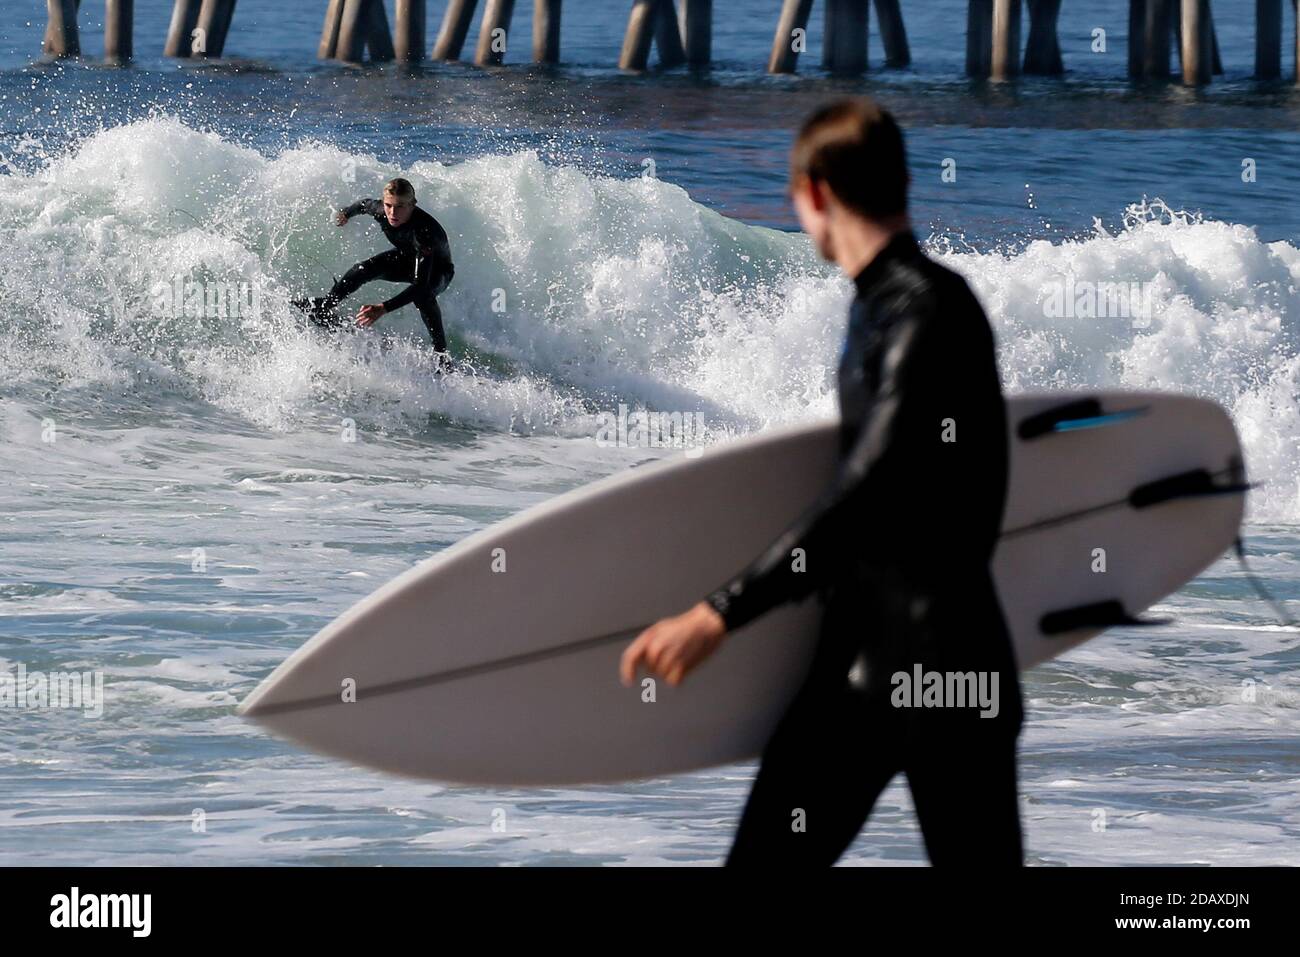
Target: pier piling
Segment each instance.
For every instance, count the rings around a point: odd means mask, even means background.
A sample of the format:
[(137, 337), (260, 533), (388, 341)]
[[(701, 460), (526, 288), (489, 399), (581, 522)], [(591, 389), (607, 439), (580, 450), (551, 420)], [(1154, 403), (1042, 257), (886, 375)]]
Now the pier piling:
[(48, 18), (43, 47), (44, 54), (61, 58), (80, 56), (79, 34), (77, 19), (79, 0), (47, 0)]
[[(1019, 74), (1061, 75), (1064, 69), (1058, 26), (1063, 0), (967, 0), (966, 73), (972, 77), (1010, 79)], [(1177, 50), (1180, 79), (1185, 85), (1206, 85), (1223, 69), (1211, 0), (1129, 0), (1127, 70), (1131, 78), (1171, 79), (1171, 51)], [(318, 54), (321, 59), (420, 62), (426, 55), (428, 0), (394, 0), (394, 24), (390, 27), (384, 0), (327, 0)], [(711, 63), (713, 0), (633, 0), (618, 62), (621, 70), (645, 70), (652, 47), (658, 47), (660, 66), (703, 66)], [(823, 0), (822, 65), (832, 75), (858, 75), (868, 68), (870, 9), (875, 8), (887, 67), (907, 67), (912, 60), (899, 0)], [(221, 58), (238, 0), (174, 0), (163, 53), (173, 58)], [(814, 0), (783, 0), (767, 67), (769, 73), (793, 73), (803, 51)], [(1266, 82), (1282, 78), (1283, 0), (1255, 0), (1255, 77)], [(473, 62), (484, 66), (502, 64), (516, 0), (486, 0)], [(54, 57), (81, 56), (78, 17), (81, 0), (46, 0), (48, 17), (43, 42), (44, 54)], [(459, 60), (478, 8), (478, 0), (449, 0), (430, 56), (437, 60)], [(105, 60), (113, 64), (132, 60), (135, 0), (104, 0)], [(560, 57), (562, 0), (533, 0), (532, 58), (535, 63), (557, 64)], [(1300, 25), (1293, 37), (1298, 65), (1295, 82), (1300, 85)], [(1023, 3), (1028, 9), (1028, 35), (1021, 53)], [(1290, 1), (1300, 19), (1300, 0)]]
[[(1207, 1), (1206, 10), (1203, 18), (1208, 25), (1210, 59), (1211, 65), (1210, 72), (1214, 75), (1222, 74), (1223, 70), (1220, 58), (1216, 31), (1211, 8)], [(1178, 53), (1179, 69), (1181, 73), (1184, 64), (1182, 23), (1183, 15), (1182, 1), (1178, 0), (1171, 9), (1171, 17), (1173, 25), (1174, 46)]]
[(1183, 82), (1188, 85), (1201, 85), (1210, 83), (1213, 58), (1208, 6), (1209, 0), (1181, 0), (1179, 39)]
[(979, 78), (988, 77), (991, 71), (992, 53), (993, 0), (971, 0), (968, 4), (966, 47), (966, 72), (968, 76)]
[(646, 69), (650, 49), (653, 41), (659, 8), (658, 0), (635, 0), (629, 18), (620, 55), (619, 68), (625, 70), (642, 71)]
[(655, 44), (658, 48), (660, 67), (671, 68), (684, 63), (686, 59), (677, 14), (672, 0), (658, 0), (658, 12), (655, 18)]
[(703, 66), (711, 63), (712, 15), (712, 0), (681, 0), (680, 24), (683, 45), (685, 49), (687, 61), (691, 66)]
[[(330, 0), (325, 17), (320, 44), (318, 50), (318, 58), (327, 60), (336, 58), (337, 48), (341, 25), (344, 4), (344, 0)], [(185, 1), (178, 0), (178, 4)]]
[(369, 25), (368, 0), (344, 0), (334, 57), (345, 62), (360, 63), (363, 59)]
[(1263, 80), (1275, 80), (1281, 78), (1282, 20), (1282, 0), (1256, 0), (1255, 7), (1256, 15), (1255, 78)]
[(422, 61), (425, 57), (426, 33), (426, 0), (397, 0), (395, 10), (394, 54), (398, 61), (410, 63)]
[(1172, 29), (1170, 5), (1169, 0), (1143, 0), (1143, 14), (1141, 28), (1141, 54), (1140, 58), (1141, 76), (1148, 78), (1168, 78), (1170, 74), (1170, 60)]
[(648, 62), (650, 48), (654, 38), (654, 22), (658, 9), (657, 0), (635, 0), (629, 19), (620, 56), (619, 67), (625, 70), (644, 70)]
[(1207, 7), (1206, 18), (1208, 19), (1212, 50), (1212, 72), (1216, 75), (1221, 75), (1224, 73), (1217, 36), (1217, 30), (1214, 22), (1212, 9)]
[(191, 55), (217, 59), (223, 55), (225, 42), (233, 16), (236, 0), (203, 0), (195, 29), (198, 33), (191, 47)]
[(991, 44), (990, 79), (1006, 80), (1020, 73), (1021, 5), (1023, 0), (994, 0), (992, 12), (992, 37)]
[(176, 0), (174, 7), (164, 48), (164, 56), (176, 58), (189, 58), (192, 51), (193, 35), (197, 25), (201, 1), (197, 0)]
[(559, 60), (560, 46), (561, 0), (535, 0), (533, 16), (533, 61), (537, 63), (556, 64)]
[(1027, 74), (1048, 75), (1061, 75), (1064, 69), (1058, 34), (1058, 21), (1062, 0), (1027, 0), (1030, 23), (1023, 64), (1023, 72)]
[(778, 22), (768, 66), (768, 73), (794, 73), (800, 50), (796, 48), (796, 33), (801, 32), (806, 39), (807, 25), (811, 12), (812, 0), (785, 0)]
[(868, 13), (869, 9), (867, 0), (822, 0), (824, 7), (823, 68), (836, 75), (859, 75), (867, 69)]
[(885, 65), (891, 67), (907, 67), (911, 62), (909, 45), (901, 12), (899, 0), (875, 0), (875, 7), (882, 44), (885, 50)]
[(105, 34), (105, 60), (110, 63), (125, 64), (133, 58), (134, 0), (105, 0), (104, 26)]
[(368, 28), (366, 42), (370, 60), (374, 62), (387, 62), (395, 59), (395, 48), (383, 0), (369, 0)]
[(470, 28), (477, 5), (477, 0), (450, 0), (432, 53), (433, 60), (459, 60)]
[(1130, 0), (1128, 22), (1128, 28), (1127, 67), (1129, 76), (1135, 78), (1142, 75), (1143, 48), (1143, 26), (1145, 18), (1145, 0)]
[[(487, 0), (479, 32), (475, 61), (479, 66), (498, 65), (503, 63), (507, 36), (515, 0)], [(499, 48), (494, 43), (494, 33), (501, 30)]]

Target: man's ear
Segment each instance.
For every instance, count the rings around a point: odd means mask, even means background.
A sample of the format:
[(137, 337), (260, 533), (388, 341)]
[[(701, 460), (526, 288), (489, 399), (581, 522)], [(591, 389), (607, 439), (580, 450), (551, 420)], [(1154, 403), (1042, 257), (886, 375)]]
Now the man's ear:
[(832, 194), (824, 180), (808, 177), (809, 198), (813, 207), (819, 213), (825, 211), (829, 203), (829, 199)]

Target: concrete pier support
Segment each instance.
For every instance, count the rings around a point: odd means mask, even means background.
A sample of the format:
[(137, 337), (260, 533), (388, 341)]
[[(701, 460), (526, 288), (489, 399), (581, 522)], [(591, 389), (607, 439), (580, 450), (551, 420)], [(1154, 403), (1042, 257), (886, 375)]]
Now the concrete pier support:
[[(174, 7), (164, 48), (164, 56), (176, 58), (187, 58), (191, 56), (194, 31), (197, 25), (201, 0), (176, 0)], [(341, 0), (334, 0), (335, 4)]]
[(367, 34), (369, 29), (368, 0), (344, 0), (338, 35), (333, 58), (346, 62), (359, 63), (363, 62)]
[(80, 56), (79, 33), (77, 19), (79, 0), (47, 0), (47, 27), (44, 37), (43, 50), (46, 55), (63, 58)]
[(990, 67), (990, 78), (1001, 80), (1008, 79), (1020, 73), (1021, 8), (1023, 0), (994, 0), (992, 23), (992, 47)]
[(660, 66), (666, 68), (675, 67), (685, 62), (686, 56), (682, 40), (678, 19), (673, 0), (659, 0), (657, 14), (655, 18), (655, 44), (658, 49)]
[(875, 0), (875, 7), (882, 44), (885, 50), (885, 65), (889, 67), (907, 67), (911, 62), (909, 45), (901, 12), (899, 0)]
[(867, 0), (822, 0), (824, 7), (823, 68), (836, 75), (859, 75), (867, 69), (867, 51), (869, 7)]
[(993, 0), (969, 0), (968, 6), (966, 46), (966, 75), (976, 78), (986, 78), (991, 74), (992, 57)]
[(1211, 81), (1213, 61), (1213, 46), (1211, 36), (1209, 12), (1209, 0), (1181, 0), (1180, 35), (1180, 56), (1183, 82), (1188, 85), (1204, 85)]
[(812, 0), (785, 0), (778, 22), (768, 66), (768, 73), (794, 73), (800, 50), (795, 43), (800, 34), (806, 39), (808, 21), (811, 13)]
[(535, 0), (533, 16), (533, 61), (537, 63), (555, 64), (559, 62), (560, 48), (561, 0)]
[(104, 28), (105, 32), (105, 60), (110, 63), (126, 64), (133, 56), (134, 0), (105, 0)]
[(487, 0), (479, 32), (475, 61), (479, 66), (499, 65), (504, 61), (505, 47), (510, 23), (513, 13), (515, 0)]
[(370, 61), (375, 62), (387, 62), (395, 59), (395, 48), (383, 0), (368, 0), (368, 28), (366, 40)]
[(687, 61), (692, 66), (703, 66), (711, 63), (713, 0), (681, 0), (680, 28)]
[(1030, 23), (1023, 64), (1023, 72), (1027, 74), (1048, 75), (1061, 75), (1064, 71), (1058, 33), (1058, 21), (1062, 0), (1027, 0)]
[[(683, 39), (683, 27), (672, 0), (634, 0), (620, 53), (619, 69), (643, 72), (647, 68), (651, 46), (658, 46), (660, 65), (669, 69), (687, 61), (687, 54)], [(695, 41), (697, 52), (702, 40), (706, 57), (711, 38), (708, 34), (699, 36), (700, 11), (683, 10), (683, 15), (690, 18), (697, 33)]]
[(203, 0), (195, 29), (197, 32), (191, 48), (191, 55), (217, 59), (223, 55), (224, 47), (236, 5), (235, 0)]
[(459, 60), (470, 28), (477, 5), (477, 0), (449, 0), (441, 28), (431, 55), (434, 60)]
[(397, 0), (395, 10), (394, 52), (397, 60), (408, 63), (421, 62), (425, 57), (427, 12), (426, 7), (426, 0)]

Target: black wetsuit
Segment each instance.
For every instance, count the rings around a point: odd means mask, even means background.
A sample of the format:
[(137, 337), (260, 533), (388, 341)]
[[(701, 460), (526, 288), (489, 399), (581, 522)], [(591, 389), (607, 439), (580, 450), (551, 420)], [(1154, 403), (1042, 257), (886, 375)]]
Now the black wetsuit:
[[(857, 276), (846, 341), (838, 372), (841, 452), (839, 473), (815, 504), (750, 567), (707, 598), (732, 631), (781, 603), (819, 593), (826, 612), (810, 674), (767, 744), (727, 862), (731, 865), (832, 864), (853, 841), (883, 788), (899, 771), (905, 771), (932, 864), (1022, 864), (1014, 752), (1023, 714), (1014, 654), (989, 567), (1004, 509), (1008, 463), (1006, 416), (989, 321), (963, 279), (923, 255), (911, 232), (899, 233)], [(998, 673), (998, 715), (981, 718), (979, 708), (902, 708), (891, 704), (896, 672), (914, 675), (917, 664), (925, 671)], [(865, 666), (865, 680), (848, 681), (854, 665)], [(802, 548), (806, 570), (797, 569), (792, 550)]]
[(319, 308), (313, 311), (313, 319), (323, 325), (341, 324), (333, 310), (338, 303), (364, 284), (376, 279), (409, 283), (405, 289), (383, 303), (387, 313), (410, 303), (416, 304), (437, 352), (446, 352), (446, 340), (436, 296), (446, 289), (454, 274), (446, 232), (433, 216), (416, 206), (407, 223), (396, 228), (389, 224), (381, 200), (363, 199), (342, 210), (350, 218), (364, 212), (378, 221), (385, 235), (395, 248), (355, 265), (336, 282)]

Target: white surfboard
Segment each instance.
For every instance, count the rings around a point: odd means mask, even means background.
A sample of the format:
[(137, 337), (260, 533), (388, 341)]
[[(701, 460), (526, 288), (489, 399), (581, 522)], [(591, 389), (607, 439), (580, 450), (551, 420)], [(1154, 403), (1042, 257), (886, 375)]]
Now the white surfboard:
[[(469, 537), (395, 579), (341, 615), (286, 660), (243, 702), (239, 713), (305, 746), (369, 767), (438, 780), (497, 785), (547, 785), (643, 778), (756, 757), (803, 679), (816, 641), (820, 609), (815, 600), (780, 608), (741, 629), (677, 689), (659, 681), (652, 703), (617, 679), (618, 658), (641, 627), (683, 610), (749, 563), (809, 504), (834, 473), (837, 423), (828, 422), (773, 431), (705, 451), (639, 467), (569, 492)], [(1235, 541), (1244, 508), (1244, 471), (1237, 435), (1225, 411), (1209, 401), (1160, 393), (1061, 392), (1008, 399), (1011, 456), (1008, 503), (993, 569), (1021, 668), (1031, 667), (1137, 615), (1215, 561)], [(1106, 572), (1093, 571), (1096, 548), (1106, 549)]]

